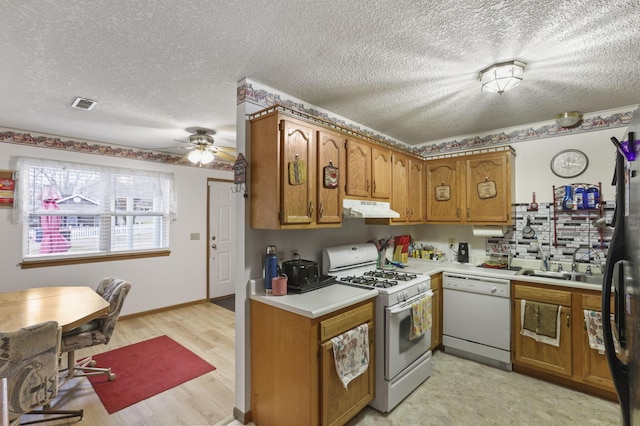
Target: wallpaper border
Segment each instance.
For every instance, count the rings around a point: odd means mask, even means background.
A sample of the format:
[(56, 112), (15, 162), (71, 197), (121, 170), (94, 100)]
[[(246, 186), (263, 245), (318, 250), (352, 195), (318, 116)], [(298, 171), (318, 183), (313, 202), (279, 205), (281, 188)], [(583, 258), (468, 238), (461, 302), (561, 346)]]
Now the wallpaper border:
[(200, 166), (185, 160), (183, 155), (168, 154), (145, 150), (125, 147), (114, 147), (108, 144), (96, 143), (91, 143), (69, 139), (62, 139), (58, 137), (45, 135), (31, 135), (30, 133), (21, 131), (0, 130), (0, 142), (10, 143), (20, 145), (69, 151), (128, 159), (138, 160), (191, 167), (198, 167), (215, 170), (229, 171), (233, 170), (233, 163), (215, 161), (207, 165)]
[(628, 125), (633, 115), (635, 110), (613, 112), (609, 115), (604, 112), (585, 119), (577, 126), (573, 128), (561, 128), (554, 123), (550, 124), (539, 123), (539, 127), (525, 127), (506, 130), (494, 129), (493, 133), (434, 143), (429, 143), (414, 147), (401, 143), (388, 137), (360, 127), (343, 119), (318, 110), (310, 106), (306, 106), (298, 100), (285, 98), (280, 94), (271, 92), (265, 89), (254, 89), (252, 82), (244, 81), (239, 82), (237, 89), (237, 104), (244, 102), (249, 102), (266, 108), (278, 104), (308, 114), (316, 116), (324, 120), (369, 136), (408, 151), (423, 158), (462, 151), (506, 145), (533, 140), (583, 133), (611, 128), (623, 127)]

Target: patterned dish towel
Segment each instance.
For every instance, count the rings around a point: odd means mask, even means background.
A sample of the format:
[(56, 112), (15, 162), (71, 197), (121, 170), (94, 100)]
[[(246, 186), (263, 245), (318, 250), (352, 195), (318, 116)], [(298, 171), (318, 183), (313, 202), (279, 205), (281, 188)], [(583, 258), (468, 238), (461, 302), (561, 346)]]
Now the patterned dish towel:
[(539, 342), (558, 347), (560, 342), (561, 306), (537, 302), (523, 300), (521, 302), (521, 334), (530, 337)]
[[(603, 335), (602, 314), (600, 311), (587, 310), (583, 310), (588, 336), (590, 348), (596, 350), (601, 354), (605, 352), (604, 339)], [(615, 328), (613, 339), (615, 351), (618, 354), (620, 349), (618, 341), (615, 335)], [(611, 318), (612, 322), (614, 317), (612, 313)]]
[(357, 327), (331, 339), (336, 367), (336, 371), (346, 390), (350, 381), (367, 371), (369, 363), (369, 339), (368, 324), (363, 324)]
[(410, 340), (414, 340), (418, 338), (431, 328), (432, 324), (432, 316), (431, 312), (432, 308), (432, 292), (429, 291), (425, 296), (411, 305), (411, 323)]

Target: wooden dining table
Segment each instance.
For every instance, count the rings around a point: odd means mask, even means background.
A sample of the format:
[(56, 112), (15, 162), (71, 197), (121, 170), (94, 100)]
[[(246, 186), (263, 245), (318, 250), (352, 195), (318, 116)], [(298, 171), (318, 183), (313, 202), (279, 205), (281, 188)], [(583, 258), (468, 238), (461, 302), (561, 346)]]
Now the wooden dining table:
[(97, 318), (108, 316), (110, 304), (92, 288), (85, 286), (64, 286), (62, 287), (49, 287), (31, 288), (24, 290), (12, 292), (0, 293), (0, 332), (11, 332), (27, 326), (49, 321), (56, 321), (63, 333), (69, 331), (82, 324)]

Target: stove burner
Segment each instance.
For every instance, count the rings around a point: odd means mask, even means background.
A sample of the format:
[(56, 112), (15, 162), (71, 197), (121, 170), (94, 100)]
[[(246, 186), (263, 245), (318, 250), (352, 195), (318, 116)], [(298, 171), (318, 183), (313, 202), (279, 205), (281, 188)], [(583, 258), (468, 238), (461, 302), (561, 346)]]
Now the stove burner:
[(397, 283), (399, 282), (392, 280), (376, 280), (376, 284), (374, 284), (374, 287), (379, 288), (387, 288), (392, 287), (399, 284)]
[(381, 279), (380, 278), (365, 274), (364, 276), (348, 276), (338, 279), (343, 282), (361, 285), (370, 287), (379, 288), (388, 288), (399, 284), (397, 280)]
[(418, 275), (409, 273), (396, 271), (384, 270), (377, 270), (373, 271), (368, 271), (363, 274), (367, 276), (389, 280), (404, 281), (409, 281), (418, 277), (416, 276)]

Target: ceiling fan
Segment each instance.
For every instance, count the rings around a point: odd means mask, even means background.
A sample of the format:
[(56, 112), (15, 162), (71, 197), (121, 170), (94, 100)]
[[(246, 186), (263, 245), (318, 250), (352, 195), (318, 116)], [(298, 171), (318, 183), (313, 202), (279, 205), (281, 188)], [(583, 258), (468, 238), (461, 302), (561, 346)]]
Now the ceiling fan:
[(230, 147), (214, 146), (214, 140), (213, 135), (217, 134), (214, 130), (200, 127), (193, 127), (185, 129), (190, 134), (187, 141), (177, 140), (175, 141), (188, 144), (180, 148), (192, 150), (184, 157), (194, 164), (206, 165), (218, 158), (223, 161), (234, 162), (236, 158), (236, 152), (235, 148)]

